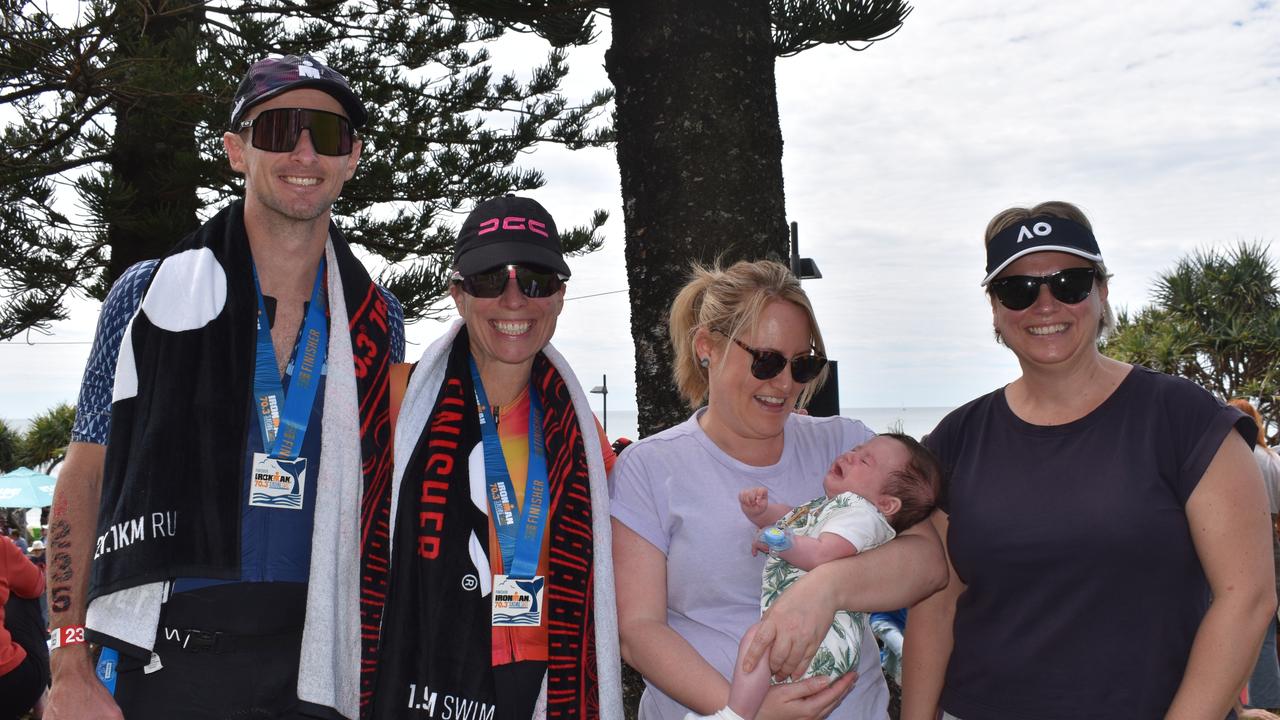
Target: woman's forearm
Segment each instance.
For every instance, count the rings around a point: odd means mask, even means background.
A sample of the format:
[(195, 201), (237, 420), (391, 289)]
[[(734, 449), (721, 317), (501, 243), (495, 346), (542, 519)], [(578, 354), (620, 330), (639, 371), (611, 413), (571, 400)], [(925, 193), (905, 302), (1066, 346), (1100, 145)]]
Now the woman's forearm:
[(1223, 718), (1256, 661), (1264, 634), (1276, 609), (1275, 580), (1266, 500), (1259, 469), (1246, 442), (1234, 432), (1228, 433), (1185, 505), (1189, 529), (1213, 599), (1196, 632), (1184, 674), (1166, 718)]
[(1197, 631), (1182, 681), (1166, 716), (1170, 719), (1217, 718), (1225, 715), (1256, 662), (1264, 634), (1275, 611), (1275, 598), (1263, 591), (1246, 593), (1233, 593), (1224, 597), (1215, 598)]
[(825, 576), (836, 598), (836, 607), (857, 611), (891, 611), (910, 606), (946, 587), (948, 580), (948, 570), (944, 552), (936, 532), (930, 523), (925, 521), (899, 535), (896, 539), (869, 551), (828, 563), (814, 569), (813, 574)]
[(905, 633), (902, 660), (903, 679), (901, 720), (936, 720), (947, 666), (953, 646), (953, 626), (955, 610), (955, 598), (948, 589), (934, 595), (911, 608)]
[(722, 675), (703, 659), (691, 645), (664, 622), (646, 621), (630, 623), (620, 631), (623, 660), (647, 680), (671, 698), (700, 714), (711, 714), (728, 705), (729, 684)]
[(682, 704), (704, 714), (712, 713), (727, 705), (729, 684), (696, 650), (668, 625), (666, 554), (616, 518), (612, 520), (614, 566), (621, 569), (616, 578), (620, 647), (623, 658), (657, 688)]
[[(902, 720), (936, 720), (947, 667), (954, 643), (954, 623), (957, 600), (964, 587), (947, 561), (948, 582), (946, 588), (928, 597), (911, 607), (905, 632), (903, 652)], [(949, 519), (942, 511), (935, 511), (930, 520), (939, 537), (946, 537)]]

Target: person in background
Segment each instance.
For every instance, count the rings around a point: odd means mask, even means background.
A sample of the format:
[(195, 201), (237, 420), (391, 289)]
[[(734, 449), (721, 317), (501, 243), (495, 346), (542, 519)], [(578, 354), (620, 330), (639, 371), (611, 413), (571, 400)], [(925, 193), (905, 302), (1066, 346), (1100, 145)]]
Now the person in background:
[[(343, 76), (314, 57), (289, 55), (255, 61), (235, 92), (223, 145), (232, 172), (244, 176), (244, 194), (176, 244), (166, 257), (133, 265), (118, 279), (105, 301), (81, 390), (71, 444), (56, 489), (49, 534), (54, 677), (46, 720), (221, 719), (231, 716), (299, 717), (304, 713), (355, 719), (371, 694), (377, 635), (387, 558), (378, 529), (390, 508), (389, 369), (403, 354), (403, 314), (395, 298), (374, 283), (332, 220), (332, 206), (357, 169), (368, 112)], [(87, 638), (120, 653), (114, 697), (97, 678)]]
[(887, 678), (891, 679), (900, 686), (902, 681), (902, 655), (907, 613), (905, 607), (895, 611), (871, 613), (869, 617), (872, 630), (882, 646), (881, 655), (882, 668)]
[[(1266, 444), (1266, 425), (1256, 407), (1245, 398), (1234, 398), (1227, 403), (1251, 417), (1257, 426), (1257, 438), (1253, 450), (1254, 458), (1262, 475), (1268, 499), (1271, 518), (1273, 563), (1277, 576), (1277, 592), (1280, 593), (1280, 538), (1275, 531), (1280, 508), (1280, 456)], [(1280, 709), (1280, 665), (1277, 654), (1277, 621), (1273, 616), (1270, 626), (1264, 634), (1263, 645), (1247, 685), (1247, 707), (1253, 708)]]
[(9, 630), (15, 619), (5, 615), (11, 597), (33, 600), (44, 591), (44, 576), (16, 544), (7, 539), (0, 540), (0, 720), (16, 720), (35, 706), (45, 688), (47, 672), (42, 670), (40, 657), (34, 652), (29, 652)]
[[(36, 565), (42, 576), (46, 574), (47, 566), (45, 554), (46, 550), (44, 542), (40, 540), (36, 540), (31, 545), (28, 556), (34, 565)], [(38, 599), (40, 609), (41, 623), (42, 628), (48, 628), (48, 599), (46, 594), (42, 592)]]
[(1257, 655), (1262, 633), (1276, 610), (1265, 496), (1250, 450), (1257, 433), (1251, 421), (1191, 382), (1107, 358), (1097, 342), (1113, 322), (1108, 300), (1109, 279), (1093, 229), (1082, 210), (1065, 202), (1001, 211), (987, 226), (985, 278), (996, 336), (1017, 358), (1022, 374), (1012, 382), (951, 412), (927, 438), (949, 475), (933, 523), (945, 541), (953, 573), (946, 589), (911, 607), (904, 648), (903, 720), (957, 718), (961, 720), (1042, 719), (1225, 718)]
[[(823, 341), (810, 303), (798, 280), (779, 262), (739, 262), (727, 268), (697, 268), (672, 305), (669, 322), (676, 386), (695, 412), (686, 422), (633, 443), (619, 459), (611, 477), (615, 567), (626, 570), (617, 574), (619, 626), (623, 656), (646, 680), (639, 712), (644, 720), (681, 720), (688, 712), (711, 715), (727, 705), (740, 638), (758, 621), (759, 625), (741, 665), (747, 673), (763, 660), (776, 677), (801, 677), (839, 610), (883, 610), (901, 607), (938, 589), (945, 581), (945, 561), (930, 523), (919, 523), (877, 549), (817, 566), (787, 590), (761, 619), (760, 600), (764, 558), (738, 551), (757, 531), (737, 504), (740, 491), (761, 485), (779, 502), (800, 506), (819, 493), (818, 483), (837, 456), (875, 436), (860, 422), (838, 417), (819, 418), (797, 413), (821, 384), (826, 363)], [(837, 680), (821, 677), (772, 686), (765, 697), (759, 718), (884, 717), (889, 699), (873, 635), (863, 630), (859, 667)]]
[(18, 528), (11, 528), (8, 533), (9, 538), (25, 555), (29, 550), (29, 544), (23, 532)]
[(611, 447), (615, 455), (616, 456), (620, 456), (625, 449), (631, 445), (634, 441), (626, 437), (618, 437), (612, 442)]
[(551, 344), (570, 274), (553, 217), (535, 200), (511, 195), (480, 202), (463, 223), (455, 246), (451, 295), (461, 319), (426, 349), (408, 381), (395, 425), (395, 511), (391, 524), (392, 572), (381, 636), (379, 681), (372, 716), (376, 720), (440, 717), (449, 703), (470, 708), (471, 716), (507, 720), (553, 717), (611, 720), (622, 717), (620, 667), (616, 637), (606, 472), (614, 455), (570, 366)]

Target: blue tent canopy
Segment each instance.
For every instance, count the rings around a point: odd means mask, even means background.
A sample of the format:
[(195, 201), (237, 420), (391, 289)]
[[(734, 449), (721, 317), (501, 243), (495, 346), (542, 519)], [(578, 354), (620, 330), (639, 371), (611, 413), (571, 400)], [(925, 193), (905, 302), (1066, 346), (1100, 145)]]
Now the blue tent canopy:
[(25, 508), (46, 507), (52, 504), (53, 493), (56, 480), (51, 476), (23, 467), (0, 476), (0, 508)]

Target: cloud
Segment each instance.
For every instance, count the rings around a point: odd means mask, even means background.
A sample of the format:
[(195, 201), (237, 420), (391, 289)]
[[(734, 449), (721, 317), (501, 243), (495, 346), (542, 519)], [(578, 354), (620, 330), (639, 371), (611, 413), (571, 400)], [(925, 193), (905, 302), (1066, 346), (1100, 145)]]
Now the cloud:
[[(1115, 279), (1110, 288), (1113, 304), (1145, 305), (1153, 277), (1192, 249), (1228, 245), (1239, 239), (1273, 241), (1280, 235), (1280, 59), (1280, 13), (1272, 2), (1237, 0), (1211, 3), (1035, 1), (997, 6), (977, 0), (919, 0), (901, 32), (863, 52), (824, 46), (778, 62), (776, 74), (785, 150), (783, 159), (789, 220), (799, 221), (803, 254), (816, 260), (826, 277), (807, 282), (833, 356), (840, 360), (843, 406), (955, 406), (1010, 381), (1019, 374), (1014, 356), (991, 339), (989, 306), (978, 284), (984, 262), (981, 237), (988, 218), (1005, 207), (1056, 198), (1074, 201), (1088, 211)], [(573, 259), (569, 297), (626, 289), (623, 224), (617, 167), (612, 151), (543, 148), (527, 158), (549, 181), (535, 196), (564, 224), (582, 223), (595, 208), (610, 209), (606, 246), (594, 255)], [(588, 387), (609, 374), (610, 410), (634, 407), (633, 352), (625, 292), (568, 302), (554, 340)], [(606, 19), (596, 45), (570, 51), (569, 97), (580, 97), (609, 84), (602, 58), (609, 41)], [(535, 38), (519, 36), (493, 56), (514, 71), (546, 56), (546, 46)], [(9, 377), (30, 372), (11, 350), (0, 359)], [(421, 323), (409, 333), (422, 341), (441, 331), (438, 324)]]

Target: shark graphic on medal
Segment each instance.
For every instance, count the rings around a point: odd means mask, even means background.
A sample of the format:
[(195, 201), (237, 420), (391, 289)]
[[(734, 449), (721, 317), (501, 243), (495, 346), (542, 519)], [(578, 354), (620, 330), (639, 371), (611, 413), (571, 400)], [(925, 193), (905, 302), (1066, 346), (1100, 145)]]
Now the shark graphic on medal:
[(255, 453), (252, 473), (249, 505), (255, 507), (291, 509), (301, 509), (303, 504), (303, 494), (306, 476), (306, 458), (299, 458), (288, 460), (269, 456), (261, 452)]
[(495, 576), (492, 600), (492, 626), (497, 627), (539, 626), (541, 622), (541, 611), (545, 578), (539, 575), (526, 580), (499, 574)]

